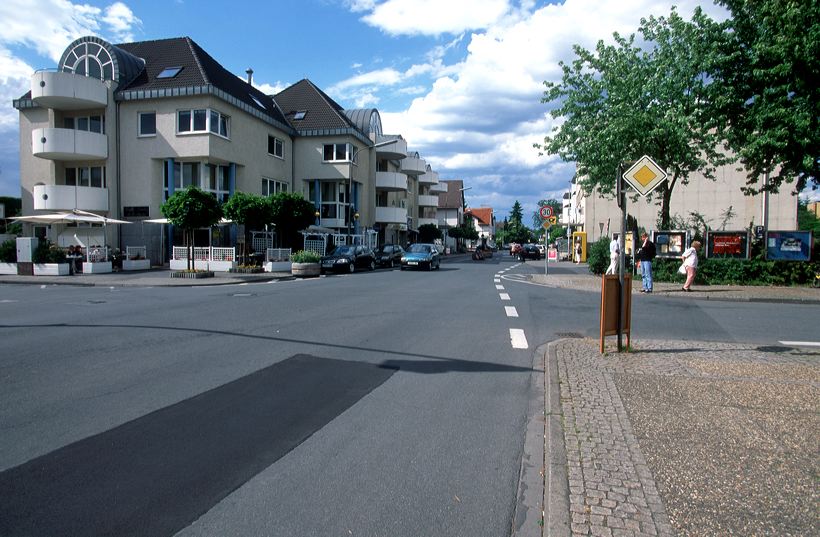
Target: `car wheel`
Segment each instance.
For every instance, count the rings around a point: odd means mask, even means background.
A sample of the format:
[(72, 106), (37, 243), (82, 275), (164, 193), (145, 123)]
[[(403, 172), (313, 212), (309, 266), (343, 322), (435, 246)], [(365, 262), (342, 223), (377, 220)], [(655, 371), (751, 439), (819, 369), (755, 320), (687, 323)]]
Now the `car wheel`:
[(394, 260), (391, 259), (389, 262), (389, 268), (394, 268)]
[(349, 273), (354, 273), (355, 271), (355, 263), (351, 262), (348, 266)]
[(375, 270), (375, 261), (371, 260), (369, 266), (369, 270), (371, 271)]

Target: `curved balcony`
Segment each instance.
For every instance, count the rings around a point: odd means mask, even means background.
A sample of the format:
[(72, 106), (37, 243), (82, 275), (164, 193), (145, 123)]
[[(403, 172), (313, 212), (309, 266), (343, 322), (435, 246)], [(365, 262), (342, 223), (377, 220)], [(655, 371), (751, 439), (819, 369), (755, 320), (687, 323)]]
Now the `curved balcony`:
[(429, 170), (422, 175), (418, 177), (419, 184), (435, 185), (439, 183), (438, 172), (433, 171)]
[(403, 208), (391, 207), (380, 207), (376, 206), (375, 221), (379, 223), (394, 224), (407, 224), (407, 210)]
[(445, 193), (448, 191), (448, 187), (445, 183), (439, 182), (429, 187), (429, 191), (432, 193)]
[(100, 212), (107, 212), (109, 208), (109, 190), (104, 188), (62, 185), (35, 185), (32, 189), (34, 210), (70, 210), (75, 208), (87, 211)]
[(418, 195), (418, 206), (423, 207), (438, 207), (438, 195)]
[(383, 143), (386, 145), (377, 145), (376, 147), (377, 157), (390, 160), (399, 160), (407, 157), (407, 145), (406, 141), (400, 138), (397, 138), (391, 142), (389, 138), (385, 138), (377, 141), (379, 144)]
[(425, 160), (417, 157), (407, 157), (403, 159), (402, 158), (400, 168), (403, 173), (413, 176), (418, 176), (424, 174), (426, 170), (427, 164)]
[(34, 156), (46, 159), (55, 160), (102, 160), (108, 158), (108, 142), (107, 135), (91, 132), (57, 128), (41, 128), (32, 130), (32, 152)]
[(63, 110), (70, 110), (100, 108), (106, 107), (108, 102), (108, 88), (104, 81), (99, 79), (60, 71), (38, 71), (33, 74), (31, 80), (31, 98), (38, 105), (47, 108)]
[(376, 172), (376, 189), (391, 191), (407, 191), (407, 177), (405, 174), (396, 172)]

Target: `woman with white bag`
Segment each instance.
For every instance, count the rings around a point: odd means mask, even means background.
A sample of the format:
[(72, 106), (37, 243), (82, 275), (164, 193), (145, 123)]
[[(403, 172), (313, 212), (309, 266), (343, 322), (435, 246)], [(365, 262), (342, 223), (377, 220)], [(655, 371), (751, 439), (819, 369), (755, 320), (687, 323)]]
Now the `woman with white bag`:
[(678, 271), (686, 274), (686, 280), (682, 288), (682, 291), (691, 292), (691, 286), (694, 281), (698, 265), (698, 258), (697, 251), (701, 248), (701, 243), (698, 241), (693, 241), (690, 247), (683, 253), (682, 258), (683, 262)]

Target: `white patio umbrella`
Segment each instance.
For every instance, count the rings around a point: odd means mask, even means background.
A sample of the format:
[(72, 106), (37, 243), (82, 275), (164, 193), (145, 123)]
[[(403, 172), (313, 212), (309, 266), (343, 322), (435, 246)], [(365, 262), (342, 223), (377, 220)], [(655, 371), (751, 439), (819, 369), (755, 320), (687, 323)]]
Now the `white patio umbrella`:
[[(107, 217), (83, 210), (73, 209), (74, 210), (54, 213), (47, 213), (32, 215), (12, 217), (12, 221), (46, 224), (51, 224), (92, 223), (103, 224), (104, 229), (109, 224), (131, 224), (132, 222)], [(75, 239), (80, 242), (76, 234)], [(105, 238), (105, 230), (102, 237)], [(88, 235), (85, 239), (88, 240)]]

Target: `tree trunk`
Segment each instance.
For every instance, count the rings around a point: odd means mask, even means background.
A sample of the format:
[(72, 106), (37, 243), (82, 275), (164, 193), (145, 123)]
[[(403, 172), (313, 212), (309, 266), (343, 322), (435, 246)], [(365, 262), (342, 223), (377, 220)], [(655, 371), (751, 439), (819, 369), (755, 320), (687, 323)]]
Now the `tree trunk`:
[(663, 191), (661, 209), (661, 229), (665, 230), (669, 230), (671, 225), (670, 204), (672, 192), (677, 180), (677, 175), (673, 175), (672, 179), (667, 181)]

